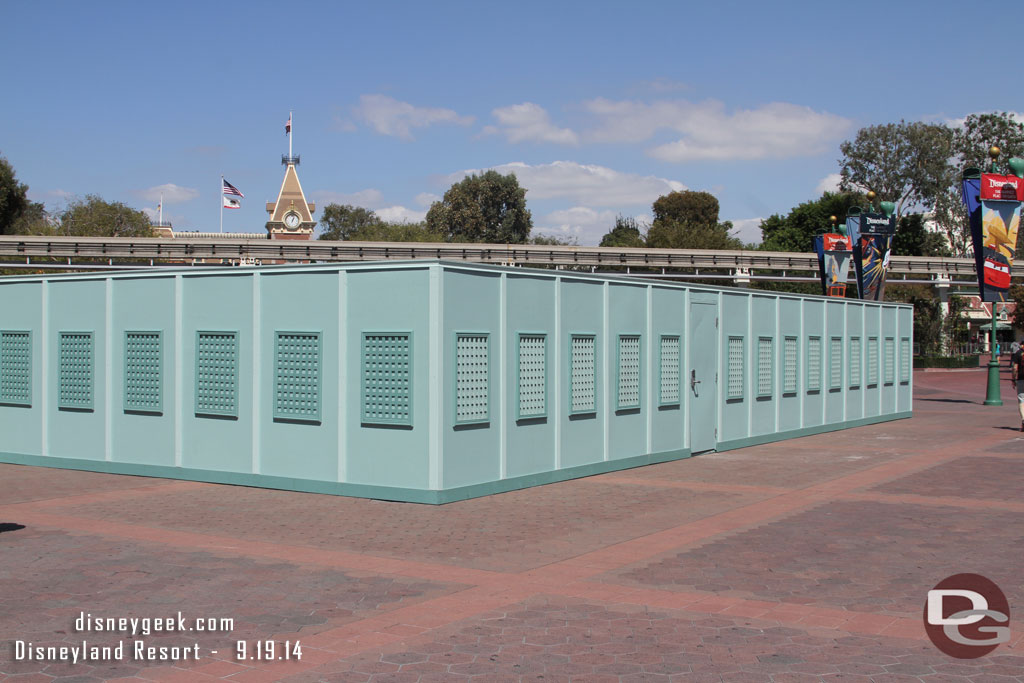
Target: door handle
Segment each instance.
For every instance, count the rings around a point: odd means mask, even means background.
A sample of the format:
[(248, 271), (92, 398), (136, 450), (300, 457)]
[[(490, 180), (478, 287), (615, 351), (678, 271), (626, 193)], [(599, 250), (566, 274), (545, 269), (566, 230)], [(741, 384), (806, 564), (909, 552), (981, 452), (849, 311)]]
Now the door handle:
[(691, 389), (696, 395), (696, 388), (702, 381), (696, 379), (695, 369), (691, 369)]

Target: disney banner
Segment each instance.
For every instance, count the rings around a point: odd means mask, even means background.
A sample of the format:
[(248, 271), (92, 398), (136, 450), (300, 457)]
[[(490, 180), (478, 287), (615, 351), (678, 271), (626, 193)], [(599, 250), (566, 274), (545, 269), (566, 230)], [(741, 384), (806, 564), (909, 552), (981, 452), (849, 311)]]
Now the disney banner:
[(862, 233), (858, 242), (854, 247), (854, 258), (859, 296), (862, 300), (883, 301), (886, 277), (889, 266), (892, 236), (888, 235)]
[(834, 297), (845, 297), (850, 263), (852, 254), (849, 238), (844, 235), (833, 233), (814, 236), (814, 248), (818, 256), (820, 278), (824, 295)]
[(885, 281), (890, 261), (891, 246), (896, 229), (896, 219), (889, 210), (892, 204), (882, 202), (885, 213), (862, 212), (851, 217), (857, 219), (856, 239), (853, 243), (853, 254), (859, 297), (864, 300), (879, 301), (884, 300)]
[(980, 173), (975, 169), (968, 169), (964, 174), (962, 185), (962, 197), (969, 216), (980, 294), (984, 302), (1003, 302), (1007, 300), (1016, 243), (1021, 217), (1021, 206), (1024, 199), (1024, 180), (1013, 175), (1005, 175), (994, 173)]

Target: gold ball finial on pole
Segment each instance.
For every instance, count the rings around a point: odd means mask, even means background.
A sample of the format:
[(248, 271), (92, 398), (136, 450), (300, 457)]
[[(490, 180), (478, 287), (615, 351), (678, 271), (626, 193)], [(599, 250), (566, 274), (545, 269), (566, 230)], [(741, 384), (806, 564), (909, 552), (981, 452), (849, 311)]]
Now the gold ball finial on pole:
[(987, 152), (994, 163), (998, 157), (1002, 153), (999, 147), (993, 144)]
[(838, 223), (838, 219), (836, 215), (830, 215), (829, 219), (830, 223), (834, 226)]
[(877, 195), (876, 194), (873, 190), (869, 190), (866, 195), (869, 202), (873, 202)]

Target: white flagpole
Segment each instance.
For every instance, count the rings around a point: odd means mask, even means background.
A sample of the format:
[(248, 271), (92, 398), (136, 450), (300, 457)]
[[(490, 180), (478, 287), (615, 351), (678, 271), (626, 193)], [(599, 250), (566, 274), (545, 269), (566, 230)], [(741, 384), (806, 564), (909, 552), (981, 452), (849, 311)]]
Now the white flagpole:
[(221, 181), (220, 188), (221, 192), (218, 194), (221, 196), (220, 209), (220, 232), (223, 233), (223, 210), (224, 204), (223, 199), (224, 181), (224, 177), (225, 176), (221, 175)]
[(290, 110), (289, 121), (290, 125), (289, 126), (289, 162), (291, 162), (292, 154), (292, 134), (294, 126), (293, 116), (291, 115), (293, 114)]
[(160, 196), (159, 213), (159, 225), (163, 225), (162, 217), (163, 205), (163, 197), (162, 192)]

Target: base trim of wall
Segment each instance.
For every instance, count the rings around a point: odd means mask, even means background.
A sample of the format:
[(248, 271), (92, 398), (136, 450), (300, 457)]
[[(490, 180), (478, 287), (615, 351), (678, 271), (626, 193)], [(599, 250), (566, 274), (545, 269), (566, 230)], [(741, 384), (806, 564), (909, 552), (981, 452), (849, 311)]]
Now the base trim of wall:
[(812, 426), (799, 429), (773, 433), (719, 442), (716, 451), (726, 451), (756, 445), (835, 431), (913, 417), (912, 411), (906, 411), (834, 423)]
[(552, 472), (544, 472), (442, 490), (426, 490), (365, 484), (332, 482), (268, 475), (146, 464), (32, 455), (0, 451), (0, 463), (78, 470), (114, 474), (149, 477), (337, 495), (411, 503), (442, 504), (608, 472), (685, 458), (690, 455), (689, 450), (683, 449), (583, 465)]
[[(107, 473), (276, 489), (426, 504), (442, 504), (547, 484), (691, 457), (690, 449), (673, 450), (581, 465), (561, 470), (544, 472), (440, 490), (426, 490), (365, 484), (332, 482), (267, 475), (134, 463), (21, 454), (0, 451), (0, 463), (36, 466)], [(725, 441), (717, 444), (717, 451), (722, 451), (912, 417), (912, 411), (903, 412)]]

